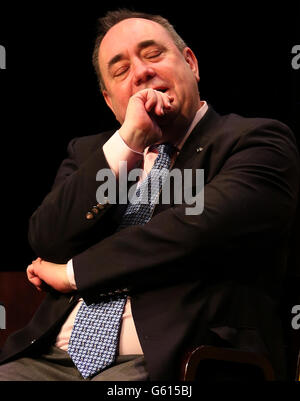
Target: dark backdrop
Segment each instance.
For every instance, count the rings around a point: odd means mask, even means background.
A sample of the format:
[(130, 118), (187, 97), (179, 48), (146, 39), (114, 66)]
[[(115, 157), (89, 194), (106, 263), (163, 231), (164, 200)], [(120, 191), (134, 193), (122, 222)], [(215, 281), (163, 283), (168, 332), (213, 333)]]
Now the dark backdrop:
[(201, 97), (211, 103), (219, 113), (235, 112), (247, 116), (276, 118), (286, 123), (293, 129), (298, 140), (300, 139), (300, 108), (299, 81), (300, 71), (292, 68), (292, 46), (300, 45), (299, 26), (300, 9), (296, 2), (274, 4), (262, 7), (262, 2), (241, 2), (239, 6), (214, 2), (153, 2), (145, 7), (142, 2), (109, 2), (109, 6), (103, 6), (103, 2), (86, 2), (74, 2), (69, 5), (52, 2), (43, 2), (38, 5), (24, 4), (0, 5), (0, 44), (7, 49), (7, 69), (0, 72), (1, 188), (0, 222), (2, 235), (1, 244), (0, 270), (24, 270), (35, 256), (27, 243), (28, 219), (49, 190), (60, 162), (65, 157), (67, 144), (72, 137), (94, 134), (117, 126), (113, 115), (106, 107), (99, 91), (91, 62), (97, 16), (101, 16), (109, 9), (124, 7), (161, 14), (169, 19), (197, 55), (200, 65), (200, 89)]

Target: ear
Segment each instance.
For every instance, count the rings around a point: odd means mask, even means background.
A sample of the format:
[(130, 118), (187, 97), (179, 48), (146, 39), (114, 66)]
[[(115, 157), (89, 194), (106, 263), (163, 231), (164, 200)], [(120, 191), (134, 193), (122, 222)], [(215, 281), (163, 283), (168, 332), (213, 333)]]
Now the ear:
[(110, 96), (107, 90), (105, 89), (101, 91), (103, 92), (102, 93), (106, 103), (113, 113), (114, 113), (113, 107), (112, 105), (112, 101)]
[(197, 81), (199, 82), (200, 79), (199, 74), (198, 62), (196, 57), (192, 50), (188, 47), (186, 47), (183, 51), (183, 55), (190, 68), (194, 74)]

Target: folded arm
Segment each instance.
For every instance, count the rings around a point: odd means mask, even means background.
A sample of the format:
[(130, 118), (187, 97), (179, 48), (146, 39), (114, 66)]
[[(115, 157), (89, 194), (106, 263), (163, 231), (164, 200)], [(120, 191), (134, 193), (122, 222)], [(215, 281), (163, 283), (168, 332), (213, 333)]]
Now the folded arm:
[(129, 227), (104, 239), (73, 258), (73, 263), (77, 287), (81, 290), (97, 289), (103, 291), (111, 289), (128, 287), (137, 291), (147, 285), (157, 285), (197, 275), (203, 277), (206, 273), (223, 275), (230, 274), (230, 268), (243, 270), (242, 260), (252, 261), (252, 270), (259, 269), (264, 265), (257, 260), (270, 260), (268, 253), (272, 252), (275, 261), (276, 246), (283, 246), (292, 222), (297, 202), (299, 183), (299, 160), (295, 145), (281, 128), (266, 125), (255, 130), (248, 135), (243, 135), (230, 150), (230, 154), (218, 173), (207, 180), (204, 190), (204, 210), (202, 214), (190, 216), (185, 213), (186, 205), (175, 205), (154, 216), (146, 225)]
[[(146, 225), (129, 227), (119, 232), (106, 234), (110, 220), (108, 213), (94, 223), (96, 227), (87, 227), (87, 223), (82, 220), (91, 198), (95, 196), (96, 188), (95, 175), (85, 180), (89, 183), (84, 183), (85, 166), (89, 164), (90, 160), (69, 176), (65, 177), (48, 197), (41, 207), (47, 208), (47, 218), (59, 218), (59, 206), (52, 199), (58, 200), (66, 206), (66, 198), (69, 203), (69, 214), (60, 213), (61, 222), (55, 224), (56, 229), (51, 236), (42, 223), (42, 210), (38, 211), (31, 224), (32, 237), (37, 254), (43, 258), (48, 259), (42, 254), (58, 260), (62, 257), (72, 258), (77, 288), (83, 291), (94, 289), (103, 292), (113, 289), (128, 287), (134, 291), (146, 285), (156, 285), (175, 279), (181, 279), (182, 272), (203, 275), (212, 267), (212, 273), (223, 274), (228, 267), (228, 260), (234, 267), (243, 259), (254, 259), (268, 248), (275, 247), (286, 237), (291, 225), (297, 201), (299, 181), (299, 160), (295, 145), (284, 130), (278, 127), (260, 127), (250, 134), (241, 136), (231, 149), (227, 159), (223, 164), (217, 174), (207, 177), (204, 189), (204, 210), (202, 214), (190, 216), (185, 214), (186, 204), (172, 206), (153, 217)], [(47, 244), (44, 237), (36, 235), (44, 230), (54, 241)], [(93, 244), (85, 242), (84, 236), (88, 234), (89, 238), (94, 229), (95, 239)], [(82, 189), (85, 185), (90, 186), (86, 196)], [(71, 202), (82, 205), (72, 208)], [(73, 227), (71, 222), (74, 218), (78, 220)], [(41, 225), (37, 229), (37, 214)], [(76, 201), (82, 195), (83, 199)]]

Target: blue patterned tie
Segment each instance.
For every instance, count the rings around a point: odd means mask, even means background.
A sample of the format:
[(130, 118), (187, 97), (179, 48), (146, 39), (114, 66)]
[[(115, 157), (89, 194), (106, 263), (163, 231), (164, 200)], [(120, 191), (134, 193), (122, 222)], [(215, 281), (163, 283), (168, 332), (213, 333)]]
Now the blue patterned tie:
[[(125, 295), (120, 295), (101, 302), (88, 305), (83, 301), (79, 310), (76, 316), (68, 347), (68, 352), (74, 363), (83, 377), (87, 378), (111, 365), (115, 360), (118, 343), (122, 315), (127, 298)], [(134, 199), (131, 199), (127, 207), (119, 227), (121, 229), (131, 225), (144, 224), (150, 220), (156, 203), (157, 203), (163, 184), (167, 178), (171, 162), (171, 158), (174, 147), (169, 144), (154, 145), (158, 150), (158, 155), (150, 172), (145, 179), (136, 190)]]

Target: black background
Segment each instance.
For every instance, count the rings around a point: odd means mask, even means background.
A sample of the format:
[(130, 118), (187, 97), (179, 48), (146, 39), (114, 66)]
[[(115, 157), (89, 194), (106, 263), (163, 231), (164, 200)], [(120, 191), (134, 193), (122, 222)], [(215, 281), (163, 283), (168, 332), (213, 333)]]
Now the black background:
[(96, 29), (96, 20), (108, 10), (123, 6), (166, 16), (198, 57), (200, 69), (200, 90), (201, 98), (208, 101), (221, 114), (233, 112), (247, 116), (276, 118), (286, 123), (294, 130), (296, 137), (300, 143), (300, 90), (299, 82), (300, 70), (293, 70), (291, 63), (293, 57), (291, 50), (294, 45), (299, 45), (300, 7), (296, 2), (272, 3), (268, 7), (261, 2), (241, 2), (237, 5), (217, 2), (147, 2), (147, 7), (141, 2), (109, 2), (108, 6), (100, 2), (51, 3), (22, 4), (11, 2), (0, 6), (0, 44), (6, 48), (7, 60), (7, 70), (0, 70), (0, 129), (1, 191), (0, 220), (2, 237), (1, 244), (0, 271), (24, 270), (35, 256), (30, 248), (27, 240), (28, 220), (49, 190), (59, 165), (65, 156), (68, 142), (74, 137), (94, 134), (117, 126), (114, 116), (105, 105), (98, 88), (91, 61)]

